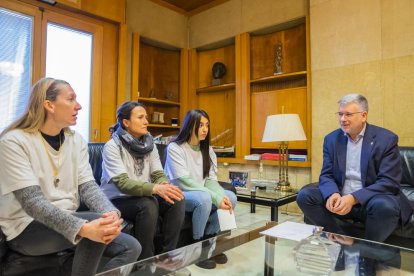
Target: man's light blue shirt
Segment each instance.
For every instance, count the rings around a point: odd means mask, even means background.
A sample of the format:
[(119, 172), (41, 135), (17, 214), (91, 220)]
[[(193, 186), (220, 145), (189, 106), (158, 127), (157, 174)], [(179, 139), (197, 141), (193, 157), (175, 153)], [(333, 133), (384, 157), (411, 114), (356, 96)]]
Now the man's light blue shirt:
[(346, 165), (345, 180), (344, 185), (342, 191), (342, 195), (350, 194), (355, 191), (362, 189), (363, 187), (361, 180), (361, 155), (363, 140), (366, 128), (366, 123), (361, 132), (357, 136), (356, 140), (352, 140), (345, 132), (344, 135), (348, 137), (346, 160)]

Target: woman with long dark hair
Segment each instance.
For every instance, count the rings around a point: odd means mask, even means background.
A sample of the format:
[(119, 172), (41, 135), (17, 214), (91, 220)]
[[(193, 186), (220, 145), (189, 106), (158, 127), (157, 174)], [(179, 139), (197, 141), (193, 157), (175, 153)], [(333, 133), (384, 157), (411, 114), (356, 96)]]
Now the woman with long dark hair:
[[(34, 85), (25, 112), (0, 134), (0, 226), (7, 238), (8, 247), (24, 255), (35, 256), (56, 253), (76, 246), (71, 275), (95, 275), (102, 255), (110, 259), (104, 265), (102, 270), (107, 270), (136, 261), (141, 249), (140, 244), (132, 237), (121, 232), (122, 219), (119, 212), (100, 190), (94, 179), (88, 158), (87, 144), (79, 134), (69, 128), (76, 124), (77, 115), (81, 107), (72, 88), (66, 81), (50, 78), (43, 78)], [(87, 205), (91, 212), (77, 212), (81, 201)]]
[(164, 174), (157, 148), (154, 146), (153, 138), (147, 129), (148, 123), (146, 110), (142, 104), (135, 101), (129, 101), (122, 104), (117, 111), (117, 123), (112, 129), (112, 139), (106, 143), (103, 152), (103, 157), (101, 187), (104, 192), (117, 208), (121, 211), (124, 218), (134, 222), (134, 235), (142, 245), (142, 252), (140, 259), (148, 258), (159, 252), (154, 252), (154, 237), (156, 233), (158, 217), (162, 217), (162, 234), (161, 252), (166, 252), (176, 248), (185, 213), (184, 196), (180, 189), (170, 183)]
[[(210, 147), (209, 116), (204, 110), (194, 109), (187, 112), (178, 136), (170, 143), (167, 149), (166, 162), (164, 170), (171, 182), (178, 186), (184, 191), (186, 212), (193, 212), (192, 221), (193, 237), (194, 241), (199, 241), (206, 237), (210, 237), (216, 235), (220, 230), (217, 213), (217, 208), (229, 210), (231, 212), (235, 206), (237, 199), (234, 193), (223, 189), (217, 180), (217, 159), (213, 149)], [(206, 268), (215, 268), (215, 262), (224, 264), (227, 260), (224, 254), (220, 254), (221, 258), (209, 259), (198, 266)]]

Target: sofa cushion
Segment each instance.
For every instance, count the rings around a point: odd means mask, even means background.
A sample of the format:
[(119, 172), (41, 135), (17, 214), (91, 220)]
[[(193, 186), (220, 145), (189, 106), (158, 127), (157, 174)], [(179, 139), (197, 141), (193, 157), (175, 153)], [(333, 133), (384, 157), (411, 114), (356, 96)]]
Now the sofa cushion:
[(414, 147), (399, 147), (401, 160), (402, 170), (402, 176), (401, 185), (404, 186), (409, 186), (414, 188)]
[(89, 162), (91, 166), (93, 173), (95, 179), (98, 185), (101, 185), (102, 167), (102, 153), (105, 143), (88, 143)]
[(0, 230), (0, 261), (2, 260), (5, 255), (7, 251), (6, 238), (1, 229)]

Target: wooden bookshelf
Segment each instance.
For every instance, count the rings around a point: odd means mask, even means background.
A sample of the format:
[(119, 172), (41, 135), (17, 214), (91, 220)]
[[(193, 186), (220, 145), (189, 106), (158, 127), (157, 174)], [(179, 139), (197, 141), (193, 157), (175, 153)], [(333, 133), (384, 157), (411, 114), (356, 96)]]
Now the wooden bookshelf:
[(303, 71), (299, 72), (295, 72), (282, 74), (259, 78), (251, 80), (250, 79), (250, 83), (257, 83), (270, 82), (282, 80), (295, 79), (306, 77), (307, 72), (306, 71)]
[(153, 128), (158, 128), (173, 129), (180, 129), (180, 126), (175, 126), (163, 124), (149, 124), (148, 127)]
[(138, 97), (138, 101), (140, 102), (156, 104), (165, 105), (179, 106), (182, 105), (178, 102), (171, 101), (165, 100), (161, 100), (154, 98), (150, 98)]
[[(188, 92), (187, 80), (188, 80), (188, 49), (181, 49), (142, 37), (137, 33), (133, 33), (132, 38), (131, 99), (144, 103), (149, 119), (149, 130), (155, 136), (160, 134), (167, 136), (176, 134), (179, 127), (170, 125), (172, 118), (178, 118), (179, 124), (183, 114), (186, 110), (181, 109), (186, 99)], [(163, 123), (157, 122), (154, 112), (164, 113)]]
[(205, 87), (195, 89), (197, 93), (217, 92), (219, 92), (229, 90), (234, 90), (235, 88), (235, 83), (231, 83), (227, 84), (223, 84), (219, 85)]
[[(189, 80), (190, 100), (192, 108), (198, 108), (206, 111), (210, 118), (210, 135), (213, 146), (217, 146), (230, 147), (235, 145), (236, 125), (236, 82), (235, 73), (236, 47), (234, 39), (230, 39), (223, 44), (210, 47), (203, 47), (190, 50), (189, 58), (190, 62), (189, 75)], [(220, 62), (224, 64), (226, 68), (226, 72), (220, 81), (222, 83), (214, 86), (212, 67), (216, 62)]]

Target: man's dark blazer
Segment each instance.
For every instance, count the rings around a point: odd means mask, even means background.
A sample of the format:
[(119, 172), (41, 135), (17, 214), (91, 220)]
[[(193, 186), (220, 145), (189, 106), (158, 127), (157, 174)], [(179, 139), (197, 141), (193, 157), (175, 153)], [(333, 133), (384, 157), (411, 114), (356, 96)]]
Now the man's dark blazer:
[[(367, 123), (363, 140), (361, 155), (361, 179), (363, 188), (352, 193), (361, 205), (365, 205), (372, 197), (378, 194), (385, 194), (394, 195), (400, 203), (401, 209), (401, 217), (403, 225), (408, 220), (413, 210), (408, 200), (400, 189), (400, 183), (402, 175), (398, 145), (398, 136), (390, 131)], [(319, 181), (319, 187), (323, 197), (325, 200), (334, 193), (341, 193), (345, 181), (347, 145), (348, 141), (347, 137), (341, 129), (337, 129), (326, 136), (324, 140), (323, 153), (323, 165)]]

